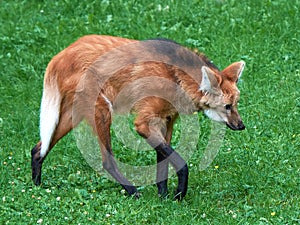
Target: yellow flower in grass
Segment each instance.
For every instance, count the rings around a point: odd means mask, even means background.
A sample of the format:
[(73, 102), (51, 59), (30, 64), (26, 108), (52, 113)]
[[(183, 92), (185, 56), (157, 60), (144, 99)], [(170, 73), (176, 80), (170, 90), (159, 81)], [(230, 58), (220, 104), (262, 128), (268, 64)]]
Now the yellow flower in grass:
[(276, 212), (271, 212), (271, 216), (275, 216), (276, 214)]

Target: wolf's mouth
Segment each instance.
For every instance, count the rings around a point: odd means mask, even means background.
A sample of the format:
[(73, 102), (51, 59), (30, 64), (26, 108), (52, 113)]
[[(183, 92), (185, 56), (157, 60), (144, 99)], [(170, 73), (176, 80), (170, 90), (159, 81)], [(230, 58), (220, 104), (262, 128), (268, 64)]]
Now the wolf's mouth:
[(239, 121), (237, 125), (236, 125), (232, 123), (226, 123), (226, 124), (230, 129), (235, 130), (244, 130), (245, 128), (245, 126), (242, 121)]

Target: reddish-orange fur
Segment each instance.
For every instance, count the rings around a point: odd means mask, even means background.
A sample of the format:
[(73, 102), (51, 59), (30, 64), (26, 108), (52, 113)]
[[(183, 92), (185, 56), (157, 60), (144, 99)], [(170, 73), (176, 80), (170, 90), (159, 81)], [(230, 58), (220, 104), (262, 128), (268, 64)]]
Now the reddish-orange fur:
[[(235, 85), (238, 75), (242, 69), (240, 63), (233, 64), (221, 72), (215, 67), (210, 62), (204, 55), (199, 55), (199, 64), (189, 66), (201, 69), (204, 65), (215, 78), (210, 82), (225, 95), (219, 101), (214, 94), (208, 94), (204, 91), (199, 90), (201, 79), (201, 72), (196, 76), (189, 76), (184, 69), (162, 62), (153, 60), (147, 61), (140, 61), (124, 66), (109, 76), (100, 73), (101, 68), (105, 67), (107, 71), (116, 64), (124, 62), (130, 57), (134, 58), (130, 51), (125, 53), (125, 57), (102, 62), (98, 59), (117, 48), (125, 45), (138, 43), (138, 41), (117, 37), (94, 35), (89, 35), (81, 38), (62, 51), (52, 59), (47, 68), (44, 80), (44, 88), (52, 86), (57, 87), (61, 98), (59, 120), (52, 136), (51, 142), (45, 156), (40, 154), (41, 147), (44, 143), (39, 142), (32, 151), (32, 170), (33, 178), (36, 184), (40, 184), (42, 163), (51, 148), (66, 134), (84, 118), (93, 128), (98, 137), (102, 155), (103, 166), (126, 190), (130, 194), (137, 194), (136, 190), (117, 169), (112, 154), (110, 134), (111, 116), (112, 110), (116, 112), (124, 112), (133, 111), (137, 116), (134, 123), (136, 130), (141, 136), (145, 137), (150, 145), (157, 150), (158, 162), (168, 159), (177, 171), (179, 183), (175, 198), (180, 199), (186, 194), (188, 169), (185, 162), (169, 145), (172, 135), (173, 124), (177, 117), (180, 110), (168, 100), (176, 101), (176, 96), (182, 96), (183, 92), (187, 97), (177, 104), (186, 112), (198, 111), (209, 108), (210, 104), (218, 106), (224, 114), (223, 104), (233, 104), (233, 109), (227, 122), (235, 129), (244, 129), (237, 111), (236, 106), (239, 94)], [(159, 194), (165, 194), (167, 175), (166, 169), (168, 164), (163, 164), (159, 164), (158, 169), (163, 175), (158, 181)], [(178, 48), (173, 51), (180, 56), (182, 50)], [(138, 50), (138, 44), (131, 49)], [(151, 54), (145, 51), (140, 54)], [(181, 88), (177, 90), (173, 84)], [(162, 176), (158, 172), (158, 177)]]

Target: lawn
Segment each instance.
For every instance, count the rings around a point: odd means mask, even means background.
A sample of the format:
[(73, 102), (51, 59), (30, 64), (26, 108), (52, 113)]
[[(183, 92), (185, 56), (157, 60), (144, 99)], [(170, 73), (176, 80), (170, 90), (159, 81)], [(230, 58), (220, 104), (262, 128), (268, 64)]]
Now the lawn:
[[(149, 1), (120, 0), (86, 1), (75, 0), (51, 1), (0, 1), (0, 97), (0, 224), (229, 224), (300, 224), (300, 31), (300, 0), (253, 0), (239, 1), (235, 0)], [(211, 58), (218, 67), (223, 68), (235, 61), (244, 60), (247, 65), (238, 87), (241, 91), (240, 112), (247, 129), (239, 133), (227, 129), (218, 154), (212, 163), (204, 170), (198, 168), (209, 138), (211, 121), (199, 114), (199, 128), (194, 132), (200, 135), (195, 151), (188, 161), (190, 173), (188, 194), (182, 202), (172, 201), (172, 198), (158, 199), (155, 185), (146, 184), (139, 187), (141, 198), (136, 200), (126, 196), (119, 185), (92, 169), (82, 155), (76, 144), (75, 136), (71, 133), (55, 146), (44, 164), (42, 186), (36, 188), (31, 181), (30, 151), (39, 139), (39, 109), (45, 68), (52, 57), (81, 36), (88, 34), (106, 34), (142, 40), (157, 37), (170, 38), (187, 47), (201, 51)], [(155, 162), (155, 152), (134, 153), (114, 135), (113, 141), (118, 159), (141, 165)], [(169, 181), (171, 195), (177, 184), (176, 176), (172, 176)], [(175, 135), (179, 136), (190, 129), (180, 129), (183, 124), (177, 123)]]

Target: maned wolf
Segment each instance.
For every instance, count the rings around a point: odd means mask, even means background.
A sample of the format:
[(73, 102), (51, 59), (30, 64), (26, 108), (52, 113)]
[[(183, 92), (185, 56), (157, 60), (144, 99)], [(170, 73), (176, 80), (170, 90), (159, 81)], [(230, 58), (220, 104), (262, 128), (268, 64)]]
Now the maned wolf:
[(136, 116), (134, 123), (136, 131), (157, 151), (157, 180), (158, 194), (164, 196), (167, 192), (168, 166), (170, 162), (176, 171), (178, 178), (178, 185), (174, 199), (181, 199), (187, 194), (188, 178), (188, 168), (184, 159), (170, 146), (173, 124), (180, 113), (192, 113), (196, 111), (202, 111), (212, 119), (224, 123), (233, 130), (243, 130), (245, 127), (239, 115), (237, 108), (240, 93), (236, 84), (246, 64), (242, 61), (233, 63), (221, 71), (203, 55), (189, 50), (172, 41), (164, 39), (155, 39), (144, 41), (138, 41), (117, 37), (97, 35), (89, 35), (81, 38), (55, 56), (49, 63), (45, 73), (40, 115), (40, 134), (41, 140), (32, 150), (32, 179), (37, 186), (41, 183), (41, 171), (43, 162), (50, 151), (58, 141), (83, 120), (87, 121), (97, 136), (101, 151), (103, 167), (117, 181), (121, 184), (128, 194), (138, 196), (137, 189), (118, 170), (111, 146), (110, 128), (112, 121), (112, 113), (133, 112)]

